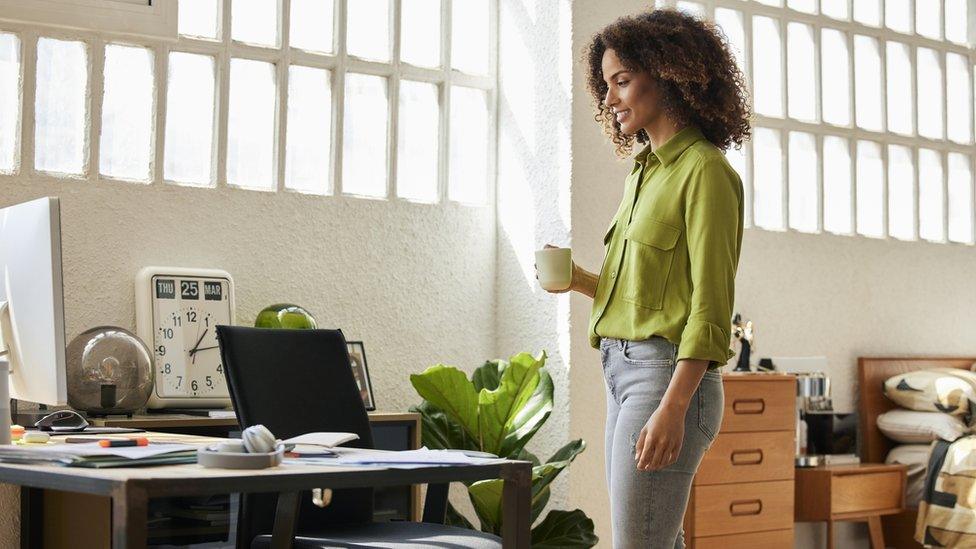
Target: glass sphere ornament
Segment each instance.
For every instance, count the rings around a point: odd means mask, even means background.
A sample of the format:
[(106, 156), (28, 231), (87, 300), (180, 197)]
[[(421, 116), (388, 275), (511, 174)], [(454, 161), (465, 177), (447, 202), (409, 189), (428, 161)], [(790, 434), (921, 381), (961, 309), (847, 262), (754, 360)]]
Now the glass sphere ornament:
[(315, 319), (307, 310), (300, 306), (292, 304), (274, 304), (263, 309), (258, 315), (255, 321), (255, 327), (262, 328), (307, 329), (315, 329), (317, 326)]
[(153, 388), (154, 372), (152, 365), (152, 353), (146, 344), (134, 334), (120, 327), (103, 326), (90, 329), (78, 335), (69, 343), (66, 352), (68, 402), (71, 407), (95, 415), (118, 414), (129, 414), (145, 406)]

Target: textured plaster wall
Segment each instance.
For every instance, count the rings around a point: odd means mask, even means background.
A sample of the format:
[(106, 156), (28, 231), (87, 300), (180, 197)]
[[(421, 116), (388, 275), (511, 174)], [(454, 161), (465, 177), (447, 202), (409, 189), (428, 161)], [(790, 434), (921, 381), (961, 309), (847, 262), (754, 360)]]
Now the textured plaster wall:
[[(146, 265), (209, 267), (227, 269), (236, 280), (237, 323), (250, 325), (261, 307), (278, 302), (296, 302), (313, 312), (321, 328), (341, 327), (348, 339), (364, 340), (379, 411), (403, 411), (418, 401), (407, 376), (439, 361), (471, 369), (495, 354), (495, 225), (493, 208), (413, 203), (249, 191), (227, 188), (201, 189), (172, 186), (5, 178), (0, 181), (0, 207), (44, 196), (61, 196), (66, 327), (68, 340), (87, 328), (107, 324), (134, 329), (134, 274)], [(0, 491), (0, 526), (0, 547), (16, 547), (17, 492)]]
[[(783, 233), (746, 229), (736, 287), (736, 309), (757, 325), (756, 356), (827, 356), (836, 409), (850, 411), (856, 406), (856, 357), (871, 355), (976, 355), (976, 341), (972, 336), (976, 318), (976, 250), (972, 247), (789, 232)], [(592, 116), (589, 98), (585, 95), (583, 66), (574, 64), (572, 118), (572, 237), (574, 257), (587, 269), (598, 270), (603, 258), (602, 237), (620, 199), (623, 179), (632, 167), (632, 161), (617, 161)], [(586, 332), (591, 300), (574, 294), (571, 302), (570, 437), (586, 437), (591, 446), (571, 470), (570, 505), (582, 507), (596, 522), (602, 546), (610, 547), (609, 512), (602, 457), (605, 396), (598, 352), (589, 347)], [(647, 8), (647, 2), (632, 0), (599, 0), (573, 3), (573, 52), (578, 53), (592, 33), (618, 16)], [(865, 526), (858, 524), (842, 524), (835, 536), (838, 547), (869, 547)], [(796, 548), (812, 548), (825, 545), (825, 527), (798, 523), (796, 530)]]
[[(502, 0), (499, 4), (499, 125), (497, 207), (498, 212), (497, 347), (499, 355), (546, 350), (549, 357), (547, 368), (555, 383), (555, 407), (545, 427), (538, 432), (529, 448), (544, 461), (569, 440), (569, 411), (572, 403), (569, 385), (568, 295), (555, 296), (540, 290), (534, 274), (534, 251), (548, 243), (569, 247), (569, 207), (571, 115), (570, 111), (572, 66), (570, 26), (571, 3), (567, 0)], [(554, 484), (550, 509), (574, 508), (566, 504), (567, 478), (561, 478)]]

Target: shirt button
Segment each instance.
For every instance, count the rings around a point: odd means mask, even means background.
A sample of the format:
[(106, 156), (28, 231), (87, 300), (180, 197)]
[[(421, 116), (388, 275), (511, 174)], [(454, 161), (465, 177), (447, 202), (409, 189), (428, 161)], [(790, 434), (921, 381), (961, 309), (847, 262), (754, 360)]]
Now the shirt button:
[(611, 278), (615, 278), (616, 276), (616, 271), (612, 271), (611, 274)]

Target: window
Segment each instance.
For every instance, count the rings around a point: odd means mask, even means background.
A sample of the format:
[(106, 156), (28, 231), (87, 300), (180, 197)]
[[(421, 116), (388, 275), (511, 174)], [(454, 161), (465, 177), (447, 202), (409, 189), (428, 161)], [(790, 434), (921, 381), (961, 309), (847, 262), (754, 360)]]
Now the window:
[(665, 0), (661, 3), (696, 13), (714, 21), (725, 33), (749, 86), (755, 114), (753, 138), (740, 152), (727, 152), (728, 160), (742, 176), (746, 199), (746, 223), (769, 230), (831, 233), (913, 241), (974, 243), (974, 154), (976, 53), (969, 43), (968, 21), (976, 3), (972, 0), (716, 0), (693, 2)]
[[(495, 45), (497, 0), (178, 0), (179, 11), (172, 11), (177, 39), (167, 43), (149, 35), (119, 35), (81, 30), (21, 33), (22, 26), (0, 27), (0, 174), (41, 173), (62, 177), (211, 187), (222, 185), (255, 190), (330, 194), (431, 203), (451, 201), (482, 206), (492, 197), (496, 98)], [(26, 136), (33, 159), (21, 159), (20, 136)], [(21, 119), (34, 122), (31, 128), (20, 129)], [(22, 78), (35, 79), (33, 86), (21, 86)]]

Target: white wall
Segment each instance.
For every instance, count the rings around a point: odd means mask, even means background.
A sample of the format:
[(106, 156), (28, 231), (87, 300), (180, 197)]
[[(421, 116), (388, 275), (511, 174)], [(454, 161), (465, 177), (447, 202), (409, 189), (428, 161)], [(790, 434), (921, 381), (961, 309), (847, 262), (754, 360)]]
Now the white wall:
[[(66, 327), (68, 340), (87, 328), (105, 324), (134, 329), (134, 276), (142, 266), (153, 265), (224, 268), (236, 279), (237, 323), (249, 325), (263, 306), (280, 302), (297, 302), (313, 312), (321, 328), (342, 328), (347, 338), (364, 340), (379, 411), (403, 411), (419, 401), (407, 377), (439, 361), (471, 370), (495, 355), (495, 225), (493, 208), (438, 205), (247, 191), (227, 188), (201, 189), (170, 186), (12, 178), (0, 178), (0, 207), (52, 194), (61, 198)], [(0, 502), (0, 523), (18, 519), (17, 493), (4, 492)], [(16, 528), (0, 530), (0, 547), (17, 546)]]

